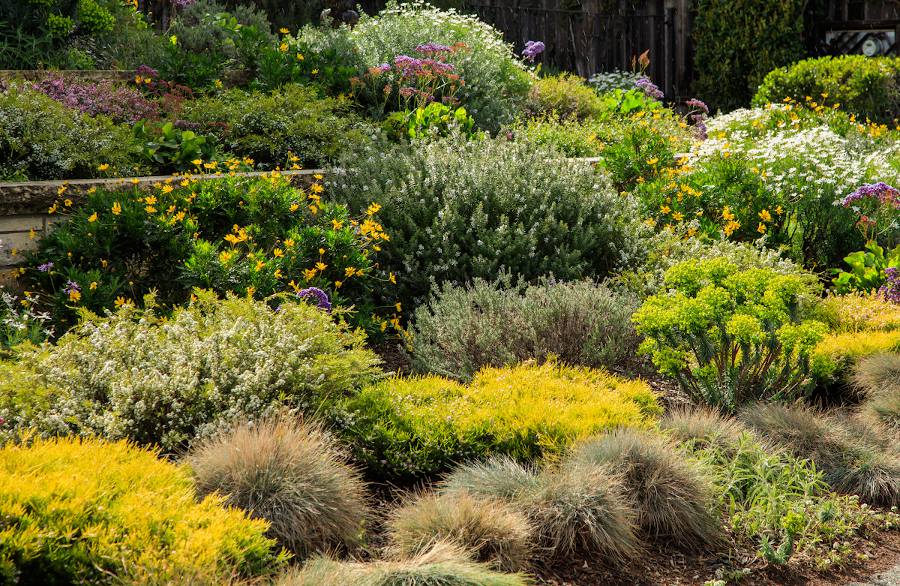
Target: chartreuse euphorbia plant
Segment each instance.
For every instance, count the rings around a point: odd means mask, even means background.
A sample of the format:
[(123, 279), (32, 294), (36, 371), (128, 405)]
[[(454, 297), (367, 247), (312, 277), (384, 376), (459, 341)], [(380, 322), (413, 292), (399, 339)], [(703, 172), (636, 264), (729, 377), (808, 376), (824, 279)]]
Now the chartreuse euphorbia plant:
[(682, 388), (692, 396), (725, 411), (733, 411), (744, 402), (769, 398), (789, 399), (797, 396), (808, 387), (809, 353), (828, 329), (822, 322), (802, 319), (802, 305), (812, 291), (809, 280), (800, 275), (781, 275), (770, 269), (739, 270), (737, 266), (725, 259), (682, 262), (668, 270), (665, 277), (665, 291), (647, 299), (633, 317), (638, 332), (646, 337), (641, 349), (649, 355), (661, 372), (676, 379)]

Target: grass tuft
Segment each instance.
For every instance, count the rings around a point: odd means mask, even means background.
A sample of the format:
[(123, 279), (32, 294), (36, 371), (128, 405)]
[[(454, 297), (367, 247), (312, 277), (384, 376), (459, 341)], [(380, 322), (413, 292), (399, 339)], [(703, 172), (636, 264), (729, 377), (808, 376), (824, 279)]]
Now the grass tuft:
[(708, 549), (722, 542), (723, 536), (719, 525), (718, 512), (713, 488), (699, 467), (667, 439), (651, 432), (626, 429), (620, 429), (579, 444), (570, 455), (567, 464), (603, 466), (622, 477), (625, 494), (630, 498), (637, 513), (637, 522), (639, 529), (653, 539), (669, 540), (679, 547), (695, 551)]
[(310, 560), (301, 568), (287, 573), (275, 582), (275, 586), (525, 586), (531, 582), (524, 575), (498, 573), (486, 565), (471, 561), (459, 546), (444, 542), (438, 542), (433, 545), (430, 550), (408, 560), (398, 561), (381, 561), (369, 563), (343, 562), (321, 557)]
[(346, 464), (345, 456), (319, 426), (279, 416), (254, 425), (246, 424), (237, 426), (230, 431), (201, 442), (189, 456), (189, 462), (195, 476), (198, 493), (204, 495), (216, 492), (226, 496), (228, 504), (247, 510), (255, 517), (267, 520), (270, 524), (269, 534), (300, 558), (311, 554), (354, 545), (360, 537), (368, 509), (365, 487), (358, 472)]
[(476, 561), (489, 563), (498, 570), (517, 571), (526, 567), (532, 552), (534, 531), (528, 519), (509, 505), (501, 501), (474, 497), (466, 492), (455, 492), (443, 495), (432, 493), (418, 496), (415, 500), (395, 510), (388, 521), (388, 531), (391, 550), (401, 556), (408, 557), (426, 552), (435, 542), (444, 541), (457, 544), (470, 552)]
[(677, 408), (669, 411), (660, 421), (660, 428), (667, 433), (677, 442), (689, 443), (692, 448), (701, 449), (713, 447), (729, 451), (734, 451), (741, 440), (741, 435), (747, 432), (747, 428), (736, 419), (724, 416), (710, 408), (699, 407), (695, 408)]
[(521, 464), (506, 456), (497, 456), (482, 462), (475, 462), (462, 465), (456, 469), (446, 477), (442, 485), (442, 491), (448, 493), (463, 491), (478, 496), (495, 499), (508, 500), (513, 500), (538, 488), (540, 484), (536, 471), (532, 467)]

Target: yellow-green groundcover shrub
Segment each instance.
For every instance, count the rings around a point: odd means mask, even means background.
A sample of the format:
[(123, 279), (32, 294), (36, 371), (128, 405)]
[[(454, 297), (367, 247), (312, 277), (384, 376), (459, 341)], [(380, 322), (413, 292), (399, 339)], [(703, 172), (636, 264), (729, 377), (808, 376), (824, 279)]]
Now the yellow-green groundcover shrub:
[(498, 454), (526, 460), (561, 451), (574, 441), (619, 426), (649, 426), (661, 412), (656, 395), (644, 381), (621, 379), (603, 370), (565, 366), (552, 360), (540, 366), (528, 363), (512, 367), (482, 369), (468, 385), (438, 376), (389, 379), (365, 388), (359, 395), (344, 401), (336, 423), (353, 446), (355, 455), (374, 474), (387, 478), (408, 479), (428, 476), (447, 470), (456, 462)]
[(826, 383), (832, 383), (841, 380), (845, 380), (858, 360), (876, 354), (900, 351), (900, 331), (870, 331), (830, 334), (817, 344), (811, 355), (811, 371), (818, 381)]
[(121, 442), (111, 443), (90, 439), (54, 439), (8, 444), (0, 449), (0, 584), (163, 584), (221, 584), (235, 579), (272, 573), (286, 558), (273, 547), (275, 542), (265, 537), (266, 522), (249, 519), (243, 512), (223, 507), (219, 495), (197, 500), (187, 469), (158, 459), (155, 453)]

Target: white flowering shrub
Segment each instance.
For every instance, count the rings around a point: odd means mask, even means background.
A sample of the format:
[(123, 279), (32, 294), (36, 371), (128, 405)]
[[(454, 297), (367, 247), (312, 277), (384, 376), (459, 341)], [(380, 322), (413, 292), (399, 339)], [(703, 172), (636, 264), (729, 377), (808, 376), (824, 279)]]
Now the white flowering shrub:
[(561, 159), (557, 153), (531, 144), (497, 139), (473, 141), (452, 137), (423, 144), (364, 147), (328, 176), (328, 191), (335, 200), (352, 206), (373, 201), (382, 206), (381, 221), (390, 239), (382, 243), (381, 262), (397, 276), (397, 293), (407, 307), (424, 301), (434, 283), (464, 284), (478, 278), (493, 280), (504, 271), (531, 282), (549, 274), (563, 281), (605, 277), (615, 269), (635, 262), (642, 250), (640, 241), (644, 233), (631, 200), (620, 196), (611, 187), (607, 178), (582, 162)]
[(326, 313), (309, 304), (286, 301), (274, 309), (265, 303), (232, 296), (220, 301), (211, 293), (198, 291), (196, 300), (165, 318), (154, 312), (152, 300), (145, 300), (147, 309), (139, 310), (126, 306), (104, 318), (90, 317), (63, 337), (45, 353), (33, 353), (22, 358), (48, 385), (58, 388), (45, 411), (36, 413), (32, 425), (45, 433), (97, 434), (113, 440), (124, 438), (143, 444), (158, 444), (166, 453), (182, 449), (199, 436), (206, 436), (235, 420), (255, 420), (283, 407), (308, 412), (377, 378), (377, 357), (365, 347), (362, 332), (350, 332)]
[(410, 3), (398, 4), (391, 2), (375, 17), (361, 19), (352, 32), (360, 56), (366, 67), (374, 67), (384, 63), (392, 63), (398, 55), (417, 56), (416, 47), (428, 43), (435, 43), (450, 46), (464, 42), (464, 47), (447, 57), (446, 61), (454, 66), (456, 72), (465, 82), (456, 95), (479, 126), (494, 131), (514, 120), (521, 110), (531, 85), (532, 76), (514, 55), (511, 46), (503, 40), (501, 33), (476, 17), (460, 14), (453, 10), (441, 10), (418, 0)]

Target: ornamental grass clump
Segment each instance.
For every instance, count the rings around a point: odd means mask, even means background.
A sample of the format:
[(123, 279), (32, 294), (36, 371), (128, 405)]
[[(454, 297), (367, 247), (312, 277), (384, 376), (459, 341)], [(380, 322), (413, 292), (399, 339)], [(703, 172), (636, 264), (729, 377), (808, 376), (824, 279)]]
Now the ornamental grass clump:
[(615, 193), (603, 176), (584, 163), (562, 160), (551, 150), (501, 138), (472, 141), (451, 137), (417, 145), (365, 146), (328, 175), (328, 191), (335, 200), (361, 210), (374, 201), (383, 207), (380, 220), (390, 240), (380, 243), (382, 267), (395, 273), (401, 302), (408, 308), (426, 301), (433, 286), (447, 283), (462, 285), (478, 278), (492, 281), (504, 272), (532, 283), (550, 274), (560, 281), (603, 278), (616, 268), (636, 262), (643, 253), (639, 240), (644, 231), (629, 200)]
[(762, 399), (789, 399), (802, 395), (809, 384), (810, 353), (826, 331), (826, 326), (818, 321), (803, 319), (803, 306), (812, 292), (807, 282), (799, 275), (781, 275), (770, 269), (739, 270), (736, 265), (723, 258), (703, 261), (686, 261), (668, 269), (665, 278), (666, 292), (651, 296), (633, 316), (637, 331), (646, 337), (642, 347), (662, 373), (673, 377), (694, 398), (723, 411), (732, 411), (748, 401)]
[(423, 478), (446, 471), (456, 462), (504, 454), (523, 461), (563, 451), (571, 442), (619, 426), (648, 427), (660, 413), (657, 397), (645, 382), (625, 380), (602, 371), (561, 365), (553, 361), (541, 365), (525, 364), (512, 367), (482, 369), (468, 385), (438, 376), (387, 379), (344, 401), (334, 421), (353, 448), (355, 456), (373, 473), (390, 478)]
[(602, 466), (621, 477), (625, 495), (630, 499), (637, 514), (636, 523), (642, 533), (656, 540), (667, 540), (684, 549), (697, 551), (712, 548), (721, 543), (724, 536), (720, 530), (714, 491), (704, 472), (665, 438), (649, 431), (620, 429), (578, 444), (568, 457), (564, 465), (591, 465)]
[(634, 297), (613, 291), (605, 285), (589, 282), (559, 283), (548, 280), (536, 285), (513, 287), (508, 278), (492, 283), (478, 280), (466, 287), (445, 286), (433, 295), (429, 304), (417, 308), (413, 318), (411, 349), (414, 370), (468, 381), (481, 367), (510, 365), (529, 360), (545, 361), (551, 355), (568, 364), (613, 368), (634, 355), (639, 341), (629, 318), (638, 304)]
[(483, 461), (471, 462), (460, 465), (447, 475), (441, 484), (441, 492), (449, 493), (463, 492), (490, 499), (513, 500), (536, 489), (540, 483), (537, 472), (532, 466), (520, 463), (506, 456), (496, 456)]
[(438, 542), (425, 552), (408, 559), (381, 561), (367, 563), (338, 561), (324, 557), (311, 560), (302, 567), (288, 572), (275, 581), (275, 586), (526, 586), (532, 582), (522, 574), (506, 574), (492, 570), (489, 565), (472, 561), (467, 552), (457, 545), (445, 542)]
[(669, 410), (660, 421), (660, 429), (676, 441), (698, 449), (715, 448), (727, 452), (734, 449), (739, 444), (742, 435), (750, 431), (735, 418), (724, 416), (719, 412), (710, 408), (702, 407), (696, 408), (682, 407)]
[(325, 553), (340, 548), (348, 549), (359, 542), (368, 510), (365, 486), (358, 472), (347, 465), (345, 456), (330, 437), (318, 425), (294, 420), (284, 415), (253, 423), (240, 424), (231, 430), (202, 441), (192, 451), (188, 458), (199, 495), (217, 493), (224, 496), (226, 504), (246, 510), (254, 517), (266, 520), (269, 524), (268, 535), (300, 559), (315, 553)]
[(518, 571), (526, 567), (532, 553), (535, 536), (533, 528), (527, 517), (510, 505), (499, 500), (473, 496), (465, 491), (441, 494), (423, 494), (393, 511), (388, 521), (389, 546), (393, 553), (402, 557), (411, 557), (426, 551), (437, 542), (444, 541), (456, 544), (469, 552), (475, 561), (491, 564), (496, 569), (506, 571)]
[(891, 352), (872, 356), (859, 361), (854, 370), (853, 383), (862, 391), (864, 399), (860, 407), (860, 415), (863, 420), (882, 426), (890, 433), (900, 437), (900, 354)]
[(108, 442), (95, 439), (62, 438), (45, 440), (28, 437), (20, 443), (8, 443), (0, 449), (0, 518), (4, 519), (0, 533), (0, 582), (7, 584), (95, 584), (118, 583), (149, 584), (219, 584), (242, 578), (253, 578), (272, 574), (288, 557), (276, 550), (274, 541), (265, 537), (266, 521), (248, 519), (244, 512), (224, 506), (224, 497), (213, 495), (197, 499), (188, 469), (157, 458), (157, 454), (123, 442)]
[(277, 311), (264, 302), (230, 296), (221, 300), (210, 292), (196, 291), (196, 300), (165, 317), (156, 312), (152, 299), (146, 299), (144, 311), (128, 305), (104, 318), (90, 316), (45, 352), (37, 350), (21, 357), (47, 384), (60, 390), (49, 398), (49, 406), (22, 426), (33, 426), (44, 433), (69, 433), (128, 439), (140, 444), (160, 446), (165, 453), (177, 452), (190, 445), (198, 436), (208, 436), (238, 420), (257, 419), (285, 407), (311, 413), (378, 378), (377, 357), (364, 347), (364, 335), (336, 322), (326, 312), (305, 303), (283, 302)]
[(802, 406), (791, 407), (774, 404), (758, 404), (744, 410), (740, 417), (762, 437), (789, 451), (798, 457), (810, 459), (824, 475), (824, 480), (837, 492), (858, 496), (862, 502), (883, 506), (897, 506), (900, 501), (900, 456), (894, 449), (849, 423)]

